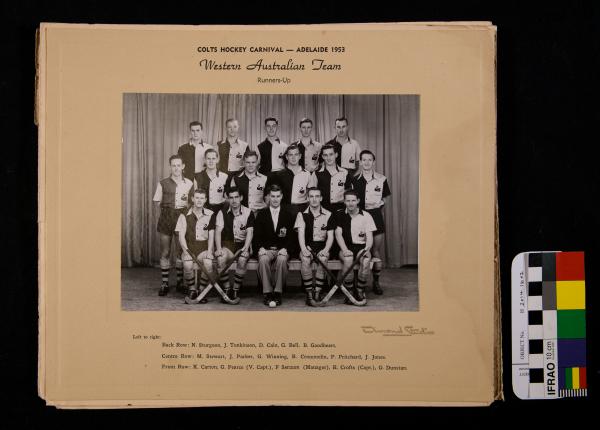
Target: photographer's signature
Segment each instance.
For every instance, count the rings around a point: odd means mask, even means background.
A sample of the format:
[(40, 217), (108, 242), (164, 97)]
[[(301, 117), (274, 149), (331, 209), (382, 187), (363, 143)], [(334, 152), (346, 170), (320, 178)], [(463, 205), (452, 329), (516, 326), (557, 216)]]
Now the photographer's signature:
[(406, 325), (404, 326), (399, 326), (395, 328), (378, 328), (374, 326), (361, 326), (361, 329), (364, 334), (376, 334), (384, 336), (404, 336), (427, 335), (432, 335), (436, 332), (425, 327), (417, 327), (410, 325)]

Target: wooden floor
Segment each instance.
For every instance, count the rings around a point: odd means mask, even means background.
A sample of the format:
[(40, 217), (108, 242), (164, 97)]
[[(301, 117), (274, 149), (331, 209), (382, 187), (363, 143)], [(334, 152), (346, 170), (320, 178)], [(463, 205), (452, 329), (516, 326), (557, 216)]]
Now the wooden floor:
[[(300, 286), (300, 272), (289, 272), (287, 285), (284, 291), (282, 306), (272, 309), (263, 305), (261, 289), (257, 285), (256, 272), (247, 272), (240, 296), (242, 301), (237, 305), (222, 304), (216, 291), (210, 291), (208, 298), (209, 302), (205, 304), (188, 305), (184, 303), (184, 295), (175, 291), (175, 286), (171, 287), (168, 295), (163, 297), (158, 296), (158, 289), (160, 285), (160, 270), (155, 268), (124, 268), (121, 275), (122, 285), (121, 301), (123, 310), (130, 311), (265, 311), (273, 312), (288, 311), (311, 311), (316, 312), (339, 311), (347, 312), (390, 311), (418, 311), (418, 272), (416, 268), (384, 269), (379, 280), (385, 294), (380, 296), (374, 295), (369, 287), (367, 294), (368, 304), (363, 307), (344, 304), (344, 294), (338, 290), (326, 306), (319, 308), (306, 306), (304, 302), (305, 295)], [(171, 285), (175, 284), (174, 274), (171, 272)]]

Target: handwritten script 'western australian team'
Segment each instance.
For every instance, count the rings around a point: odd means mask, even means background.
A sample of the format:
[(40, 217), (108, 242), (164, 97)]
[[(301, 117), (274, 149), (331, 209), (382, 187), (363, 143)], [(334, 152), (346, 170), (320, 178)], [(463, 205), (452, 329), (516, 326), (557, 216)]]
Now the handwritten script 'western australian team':
[(203, 69), (209, 71), (232, 71), (245, 69), (252, 71), (302, 71), (306, 70), (325, 71), (337, 71), (342, 70), (342, 65), (329, 63), (322, 59), (312, 59), (309, 66), (303, 63), (297, 63), (290, 59), (286, 62), (282, 63), (276, 61), (268, 62), (261, 58), (252, 63), (244, 65), (237, 63), (230, 63), (225, 61), (219, 62), (205, 58), (199, 61), (199, 66)]

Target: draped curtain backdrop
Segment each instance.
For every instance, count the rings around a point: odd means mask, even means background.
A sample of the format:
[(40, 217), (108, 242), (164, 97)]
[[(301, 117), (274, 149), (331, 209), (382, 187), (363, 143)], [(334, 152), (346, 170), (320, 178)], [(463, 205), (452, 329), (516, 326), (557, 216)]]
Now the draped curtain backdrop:
[(169, 176), (168, 158), (177, 152), (178, 146), (189, 140), (189, 122), (199, 120), (203, 125), (204, 141), (214, 144), (225, 137), (225, 119), (237, 118), (240, 126), (240, 138), (250, 143), (253, 149), (265, 138), (264, 119), (271, 116), (279, 119), (279, 136), (286, 144), (299, 139), (299, 120), (304, 117), (313, 119), (313, 138), (323, 143), (335, 136), (335, 118), (346, 115), (349, 122), (349, 135), (358, 141), (362, 149), (370, 149), (376, 156), (375, 169), (387, 177), (392, 194), (388, 199), (384, 212), (386, 224), (385, 243), (385, 267), (400, 267), (407, 264), (417, 264), (418, 250), (418, 213), (419, 95), (304, 95), (170, 94), (123, 94), (123, 173), (122, 208), (122, 267), (155, 265), (159, 259), (159, 239), (156, 227), (159, 211), (152, 199), (158, 180)]

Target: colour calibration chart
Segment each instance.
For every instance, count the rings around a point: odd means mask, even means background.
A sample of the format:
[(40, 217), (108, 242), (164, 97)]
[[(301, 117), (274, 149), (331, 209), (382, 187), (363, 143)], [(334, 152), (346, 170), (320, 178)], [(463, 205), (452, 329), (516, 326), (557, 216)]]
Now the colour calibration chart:
[(512, 326), (512, 376), (513, 390), (520, 399), (533, 399), (577, 397), (587, 396), (586, 369), (586, 323), (584, 257), (584, 252), (526, 252), (517, 255), (513, 260), (511, 272), (512, 289), (511, 294)]

